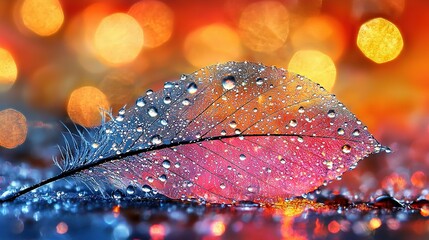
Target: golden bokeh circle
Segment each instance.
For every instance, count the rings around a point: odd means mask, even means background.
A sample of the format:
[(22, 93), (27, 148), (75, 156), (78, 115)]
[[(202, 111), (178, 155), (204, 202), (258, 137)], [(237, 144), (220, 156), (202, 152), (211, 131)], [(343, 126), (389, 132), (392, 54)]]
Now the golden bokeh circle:
[(43, 36), (49, 36), (57, 32), (61, 27), (64, 21), (64, 14), (60, 2), (57, 0), (24, 0), (21, 6), (20, 11), (20, 15), (24, 26), (30, 30), (38, 35)]
[(18, 71), (15, 60), (14, 59), (10, 52), (5, 49), (1, 48), (0, 49), (0, 93), (9, 90), (16, 80), (17, 78)]
[(26, 117), (20, 112), (11, 108), (0, 111), (0, 146), (11, 149), (16, 147), (20, 145), (25, 141), (27, 134), (27, 126)]

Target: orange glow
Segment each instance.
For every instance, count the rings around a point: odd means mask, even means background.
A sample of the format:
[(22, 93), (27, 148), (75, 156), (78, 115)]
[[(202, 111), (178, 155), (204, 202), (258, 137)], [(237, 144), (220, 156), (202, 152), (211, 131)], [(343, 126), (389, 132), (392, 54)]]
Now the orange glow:
[(338, 233), (341, 229), (341, 225), (336, 221), (331, 221), (328, 225), (328, 230), (330, 233), (334, 233), (334, 234)]
[(244, 9), (240, 17), (239, 22), (240, 35), (245, 45), (253, 51), (262, 52), (271, 52), (277, 50), (285, 44), (289, 31), (289, 15), (285, 6), (279, 2), (275, 1), (264, 1), (251, 4)]
[(313, 50), (300, 50), (293, 55), (289, 63), (288, 68), (289, 71), (302, 75), (319, 84), (323, 86), (326, 90), (331, 91), (335, 83), (336, 77), (336, 68), (334, 63), (330, 57), (323, 53), (319, 51)]
[(98, 26), (94, 36), (94, 44), (97, 55), (100, 59), (102, 61), (108, 65), (115, 66), (122, 65), (133, 61), (139, 54), (143, 46), (144, 37), (142, 29), (136, 20), (128, 14), (122, 13), (115, 13), (104, 18)]
[(57, 224), (56, 229), (57, 233), (62, 235), (63, 234), (67, 233), (68, 231), (68, 226), (65, 222), (61, 222)]
[(152, 240), (160, 240), (164, 239), (166, 234), (166, 230), (164, 226), (160, 224), (155, 224), (151, 226), (149, 230), (149, 233)]
[(0, 49), (0, 93), (9, 90), (16, 80), (18, 72), (16, 64), (14, 59), (10, 52), (5, 49), (1, 48)]
[(293, 226), (294, 218), (295, 217), (290, 217), (286, 216), (282, 218), (282, 222), (281, 229), (280, 229), (283, 239), (300, 240), (307, 240), (307, 237), (303, 235), (299, 234), (301, 233), (297, 231), (296, 232)]
[(171, 36), (173, 28), (174, 21), (174, 17), (172, 9), (162, 2), (154, 0), (150, 0), (148, 1), (141, 1), (133, 5), (129, 10), (129, 14), (137, 20), (142, 28), (145, 36), (144, 41), (144, 46), (152, 48), (157, 47), (161, 45), (167, 41)]
[(380, 227), (382, 223), (380, 219), (375, 217), (376, 218), (372, 218), (369, 222), (369, 228), (372, 230), (374, 230)]
[(411, 177), (411, 182), (413, 185), (414, 186), (420, 188), (424, 188), (426, 185), (426, 177), (424, 172), (420, 171), (416, 171)]
[(198, 29), (187, 36), (184, 45), (184, 53), (187, 60), (193, 65), (199, 67), (234, 60), (240, 60), (242, 57), (242, 49), (238, 35), (228, 26), (221, 24), (213, 24), (208, 26)]
[(221, 236), (225, 231), (225, 224), (221, 221), (214, 221), (211, 225), (210, 229), (211, 229), (212, 234), (215, 236)]
[(361, 26), (358, 35), (357, 40), (357, 44), (359, 48), (366, 57), (377, 63), (384, 63), (395, 59), (399, 55), (402, 50), (403, 46), (403, 41), (401, 33), (397, 27), (391, 22), (385, 19), (381, 18), (377, 18), (366, 22)]
[(86, 127), (94, 127), (100, 125), (102, 117), (101, 112), (103, 110), (108, 110), (110, 107), (110, 105), (105, 94), (95, 87), (87, 86), (74, 90), (71, 94), (68, 102), (67, 111), (69, 116), (74, 122)]
[(425, 206), (420, 209), (420, 214), (425, 217), (429, 217), (429, 207)]
[(392, 174), (384, 178), (381, 184), (384, 189), (393, 189), (396, 193), (396, 191), (400, 191), (404, 190), (407, 184), (407, 182), (404, 177), (396, 173), (392, 173)]
[(296, 49), (313, 49), (318, 50), (325, 53), (329, 56), (334, 60), (338, 60), (342, 54), (345, 48), (346, 42), (344, 32), (342, 26), (338, 21), (331, 17), (322, 15), (310, 18), (304, 22), (304, 24), (298, 28), (294, 32), (291, 36), (291, 42), (292, 46)]
[(309, 209), (318, 210), (326, 207), (323, 204), (314, 202), (314, 201), (309, 200), (305, 199), (294, 199), (290, 200), (281, 200), (273, 205), (277, 208), (283, 210), (283, 215), (286, 216), (290, 217), (299, 215), (307, 209)]
[(26, 138), (27, 134), (27, 124), (25, 116), (21, 113), (13, 109), (7, 109), (0, 111), (0, 146), (11, 149), (16, 147), (24, 142)]
[(20, 12), (23, 24), (30, 30), (37, 34), (41, 36), (49, 36), (55, 33), (59, 30), (62, 25), (64, 21), (64, 16), (62, 8), (60, 2), (57, 0), (24, 0), (21, 7)]
[(117, 218), (119, 215), (120, 211), (120, 207), (121, 206), (117, 205), (113, 207), (112, 211), (115, 218)]

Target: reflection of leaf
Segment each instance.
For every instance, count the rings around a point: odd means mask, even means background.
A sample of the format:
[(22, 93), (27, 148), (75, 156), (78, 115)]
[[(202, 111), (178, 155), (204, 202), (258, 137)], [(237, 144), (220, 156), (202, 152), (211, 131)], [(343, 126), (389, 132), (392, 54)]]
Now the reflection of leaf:
[(189, 75), (183, 75), (178, 82), (165, 83), (163, 90), (158, 92), (147, 91), (146, 96), (138, 99), (135, 106), (121, 110), (115, 119), (92, 131), (88, 139), (81, 136), (64, 147), (62, 161), (56, 162), (63, 172), (58, 176), (29, 189), (66, 177), (77, 177), (86, 184), (96, 189), (111, 187), (124, 188), (130, 185), (141, 186), (143, 191), (153, 190), (172, 198), (195, 197), (218, 202), (230, 202), (237, 200), (271, 201), (280, 197), (290, 197), (306, 193), (341, 175), (364, 157), (380, 150), (380, 145), (357, 119), (336, 98), (321, 87), (305, 78), (277, 68), (250, 63), (232, 62), (205, 68)]

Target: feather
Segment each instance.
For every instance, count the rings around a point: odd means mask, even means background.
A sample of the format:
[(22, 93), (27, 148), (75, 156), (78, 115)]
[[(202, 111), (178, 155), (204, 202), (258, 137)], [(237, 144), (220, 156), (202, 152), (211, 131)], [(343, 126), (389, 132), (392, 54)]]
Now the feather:
[(89, 130), (87, 134), (80, 132), (62, 148), (62, 158), (54, 162), (62, 170), (59, 175), (4, 198), (0, 201), (10, 201), (23, 194), (58, 179), (75, 178), (96, 189), (115, 188), (123, 189), (130, 185), (141, 188), (145, 192), (153, 191), (174, 199), (201, 198), (208, 201), (229, 203), (239, 200), (246, 200), (270, 202), (279, 198), (287, 198), (307, 193), (340, 176), (350, 168), (355, 167), (358, 161), (372, 153), (376, 153), (383, 149), (366, 128), (343, 104), (319, 85), (302, 76), (294, 74), (282, 69), (248, 62), (231, 62), (203, 68), (189, 75), (182, 75), (179, 81), (166, 82), (162, 91), (156, 92), (148, 90), (145, 96), (138, 98), (135, 105), (129, 108), (122, 108), (117, 115), (97, 128)]

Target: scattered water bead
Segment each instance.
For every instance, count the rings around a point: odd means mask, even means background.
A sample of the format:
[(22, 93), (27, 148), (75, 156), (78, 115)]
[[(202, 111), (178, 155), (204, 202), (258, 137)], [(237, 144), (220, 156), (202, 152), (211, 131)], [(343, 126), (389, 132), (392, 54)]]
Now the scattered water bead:
[(331, 118), (335, 118), (336, 117), (336, 113), (335, 110), (329, 110), (327, 114), (328, 117)]
[(182, 74), (180, 78), (180, 80), (186, 80), (187, 79), (187, 75), (183, 74)]
[(233, 89), (236, 85), (236, 80), (234, 76), (230, 75), (222, 79), (222, 85), (225, 90), (229, 90)]
[(162, 182), (166, 182), (167, 180), (167, 176), (164, 174), (161, 175), (157, 178)]
[(187, 90), (189, 94), (194, 94), (196, 93), (198, 89), (196, 83), (193, 82), (191, 83), (187, 86)]
[(225, 183), (221, 183), (220, 186), (221, 189), (225, 189), (226, 188), (226, 184)]
[(345, 133), (344, 129), (342, 128), (338, 128), (337, 131), (338, 135), (344, 135)]
[(166, 169), (169, 169), (171, 166), (171, 164), (169, 160), (165, 160), (162, 162), (162, 166)]
[(114, 199), (119, 200), (123, 198), (124, 196), (123, 192), (119, 189), (117, 189), (113, 191), (112, 196)]
[(304, 113), (305, 112), (304, 107), (300, 106), (302, 107), (299, 107), (298, 112), (299, 113)]
[(146, 96), (147, 94), (148, 96), (153, 94), (153, 90), (152, 89), (148, 89), (146, 92)]
[(232, 128), (236, 128), (237, 127), (237, 123), (235, 121), (231, 121), (229, 124), (230, 127)]
[(258, 85), (262, 85), (263, 83), (263, 78), (259, 77), (256, 79), (256, 84)]
[(136, 128), (136, 131), (141, 133), (142, 131), (143, 133), (143, 127), (139, 126)]
[(246, 160), (246, 156), (244, 154), (240, 154), (239, 159), (242, 161)]
[(167, 120), (163, 119), (160, 120), (160, 121), (163, 126), (169, 125), (168, 124)]
[(155, 135), (153, 136), (152, 136), (151, 140), (151, 144), (154, 145), (160, 145), (162, 143), (162, 139), (159, 135)]
[(168, 89), (173, 88), (174, 84), (171, 82), (165, 82), (164, 85), (164, 89)]
[(176, 167), (174, 168), (180, 168), (181, 164), (178, 162), (176, 162), (174, 166)]
[(129, 195), (133, 195), (135, 192), (135, 187), (133, 185), (129, 185), (126, 189), (127, 194)]
[(158, 112), (157, 108), (153, 107), (151, 107), (148, 109), (148, 113), (150, 117), (154, 117), (158, 116)]
[(99, 143), (93, 143), (92, 142), (91, 147), (95, 149), (99, 147)]
[(355, 129), (352, 133), (352, 135), (356, 137), (360, 135), (360, 131), (357, 129)]
[(166, 104), (170, 104), (172, 101), (170, 97), (168, 96), (166, 96), (163, 100), (164, 103)]
[(136, 100), (136, 106), (138, 107), (142, 107), (146, 105), (144, 104), (146, 104), (144, 99), (142, 98), (144, 97), (141, 97)]
[(148, 185), (143, 185), (142, 187), (142, 191), (146, 193), (148, 193), (152, 191), (152, 188)]
[(122, 115), (117, 116), (115, 119), (117, 122), (122, 122), (124, 120), (124, 116)]
[(185, 106), (189, 106), (191, 103), (189, 99), (184, 99), (182, 102), (183, 105)]
[(293, 120), (290, 120), (289, 125), (291, 127), (296, 127), (298, 123), (295, 119), (291, 119)]
[(351, 146), (347, 144), (346, 144), (342, 146), (342, 152), (347, 154), (351, 152)]

